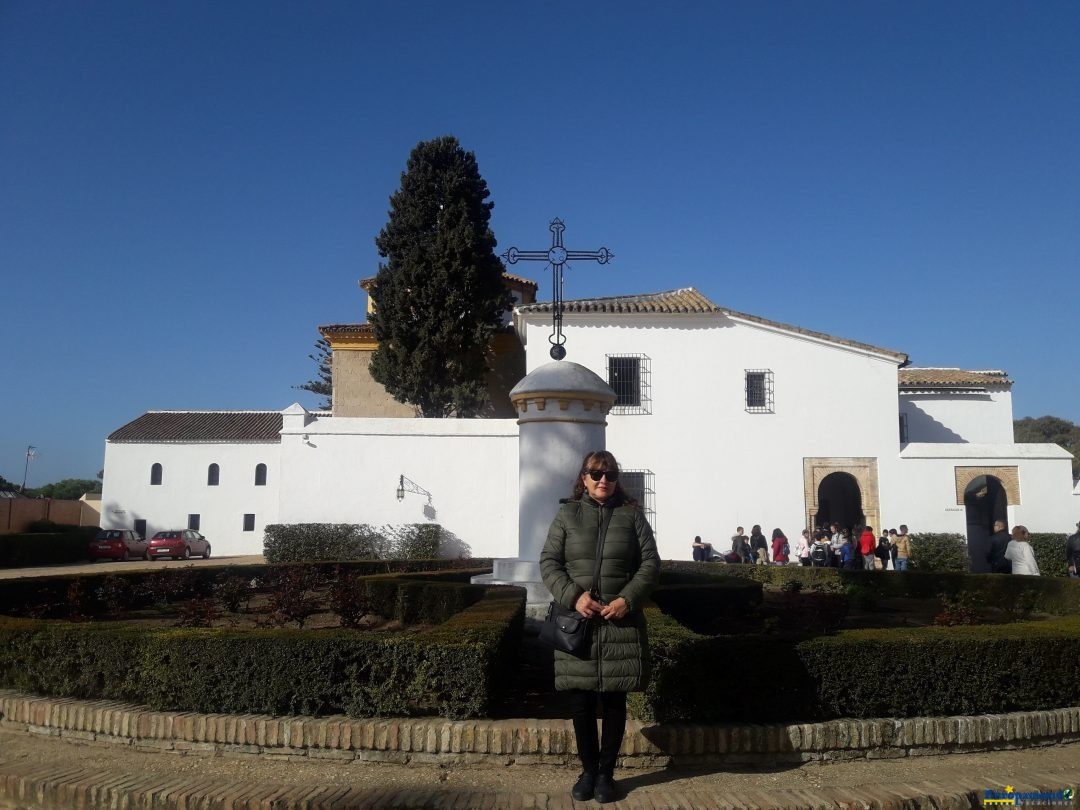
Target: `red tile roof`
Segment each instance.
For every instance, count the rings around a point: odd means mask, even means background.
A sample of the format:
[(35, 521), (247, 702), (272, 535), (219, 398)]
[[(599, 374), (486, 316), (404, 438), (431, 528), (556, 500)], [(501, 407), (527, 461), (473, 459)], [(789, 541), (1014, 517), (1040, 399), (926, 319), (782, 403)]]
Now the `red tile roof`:
[(899, 388), (904, 389), (957, 389), (978, 390), (993, 386), (1009, 388), (1014, 383), (1003, 370), (964, 370), (957, 368), (926, 368), (910, 367), (899, 370)]
[(232, 442), (279, 443), (283, 419), (280, 411), (152, 411), (146, 413), (111, 433), (107, 440), (111, 442)]

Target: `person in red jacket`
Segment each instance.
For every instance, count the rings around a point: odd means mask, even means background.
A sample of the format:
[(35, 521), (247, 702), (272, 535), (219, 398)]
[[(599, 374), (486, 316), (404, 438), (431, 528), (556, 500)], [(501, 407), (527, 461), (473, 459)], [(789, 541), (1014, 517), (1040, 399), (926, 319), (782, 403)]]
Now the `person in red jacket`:
[(772, 549), (772, 556), (774, 564), (787, 564), (789, 560), (790, 549), (788, 541), (781, 529), (777, 528), (773, 530), (771, 543)]
[(876, 540), (872, 526), (864, 526), (858, 542), (859, 552), (862, 556), (865, 570), (871, 571), (875, 570), (875, 560)]

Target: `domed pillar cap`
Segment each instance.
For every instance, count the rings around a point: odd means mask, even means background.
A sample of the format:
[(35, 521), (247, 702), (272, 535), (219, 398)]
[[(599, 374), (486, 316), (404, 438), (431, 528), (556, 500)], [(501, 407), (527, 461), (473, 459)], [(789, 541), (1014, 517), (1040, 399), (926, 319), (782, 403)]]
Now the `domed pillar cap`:
[(557, 401), (561, 404), (573, 401), (583, 403), (586, 410), (596, 409), (605, 415), (615, 402), (616, 395), (609, 385), (593, 371), (576, 363), (564, 361), (553, 361), (537, 368), (520, 381), (510, 392), (510, 398), (518, 413), (524, 413), (532, 407), (538, 410), (545, 410), (549, 401)]

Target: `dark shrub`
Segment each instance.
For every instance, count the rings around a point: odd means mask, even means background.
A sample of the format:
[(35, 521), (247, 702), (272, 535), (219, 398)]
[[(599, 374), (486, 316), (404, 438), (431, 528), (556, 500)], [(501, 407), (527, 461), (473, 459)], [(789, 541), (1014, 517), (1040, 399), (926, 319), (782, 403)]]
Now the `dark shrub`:
[(264, 538), (264, 555), (268, 563), (274, 564), (289, 562), (370, 560), (387, 558), (390, 545), (388, 539), (383, 533), (365, 524), (320, 524), (271, 524), (266, 527)]
[(920, 533), (911, 535), (911, 548), (910, 565), (913, 570), (925, 572), (966, 572), (969, 568), (969, 560), (966, 541), (963, 535), (952, 533)]
[(1034, 552), (1039, 569), (1042, 576), (1051, 576), (1064, 577), (1068, 576), (1065, 554), (1067, 535), (1055, 533), (1031, 533), (1028, 538)]
[(653, 606), (646, 609), (654, 674), (646, 693), (632, 696), (634, 711), (646, 722), (805, 722), (847, 717), (908, 717), (929, 715), (986, 714), (1076, 705), (1080, 698), (1080, 617), (1071, 617), (1044, 622), (958, 627), (928, 627), (899, 630), (853, 630), (794, 642), (769, 636), (721, 636), (709, 639), (687, 630)]
[[(501, 693), (512, 680), (524, 616), (524, 589), (497, 587), (487, 589), (482, 599), (449, 619), (444, 625), (419, 633), (330, 631), (175, 628), (167, 632), (126, 623), (88, 624), (0, 618), (0, 687), (58, 696), (149, 703), (152, 708), (202, 712), (373, 716), (440, 715), (451, 718), (481, 717), (507, 698)], [(176, 684), (198, 684), (200, 688), (176, 689)]]

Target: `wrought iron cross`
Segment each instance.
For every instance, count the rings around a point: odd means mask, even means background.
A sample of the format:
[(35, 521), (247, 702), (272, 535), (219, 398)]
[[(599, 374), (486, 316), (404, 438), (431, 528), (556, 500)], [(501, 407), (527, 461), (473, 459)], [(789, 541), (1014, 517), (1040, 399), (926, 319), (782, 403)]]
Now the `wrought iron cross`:
[(520, 261), (547, 261), (552, 268), (553, 298), (553, 330), (548, 340), (552, 344), (550, 355), (555, 361), (566, 357), (565, 340), (562, 330), (564, 269), (568, 262), (575, 260), (592, 260), (602, 265), (614, 258), (614, 254), (605, 247), (595, 251), (579, 251), (566, 249), (563, 244), (563, 233), (565, 226), (561, 219), (555, 218), (550, 224), (549, 228), (552, 233), (552, 247), (546, 251), (520, 251), (515, 247), (510, 248), (502, 254), (507, 263), (512, 265)]

